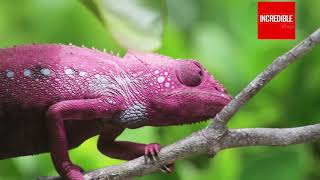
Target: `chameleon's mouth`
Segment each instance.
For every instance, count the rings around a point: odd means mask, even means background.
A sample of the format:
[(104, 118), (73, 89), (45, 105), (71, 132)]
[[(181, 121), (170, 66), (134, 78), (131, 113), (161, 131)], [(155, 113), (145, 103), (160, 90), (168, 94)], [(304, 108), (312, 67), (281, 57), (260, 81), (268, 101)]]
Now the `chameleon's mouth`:
[(188, 98), (194, 96), (196, 101), (200, 101), (206, 103), (215, 103), (216, 106), (224, 106), (228, 104), (232, 99), (232, 97), (228, 94), (223, 92), (215, 91), (205, 91), (196, 89), (194, 90), (187, 90), (173, 91), (172, 93), (168, 94), (167, 95), (168, 98), (176, 96), (180, 96)]

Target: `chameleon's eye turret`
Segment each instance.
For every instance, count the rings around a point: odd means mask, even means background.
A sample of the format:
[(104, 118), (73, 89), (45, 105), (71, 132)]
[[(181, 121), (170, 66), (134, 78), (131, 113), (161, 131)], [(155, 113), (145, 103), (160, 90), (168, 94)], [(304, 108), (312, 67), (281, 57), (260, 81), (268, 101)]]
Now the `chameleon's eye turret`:
[(200, 64), (194, 61), (183, 61), (185, 62), (181, 63), (176, 72), (177, 77), (178, 79), (181, 83), (182, 84), (189, 87), (194, 87), (200, 85), (203, 77), (203, 70)]

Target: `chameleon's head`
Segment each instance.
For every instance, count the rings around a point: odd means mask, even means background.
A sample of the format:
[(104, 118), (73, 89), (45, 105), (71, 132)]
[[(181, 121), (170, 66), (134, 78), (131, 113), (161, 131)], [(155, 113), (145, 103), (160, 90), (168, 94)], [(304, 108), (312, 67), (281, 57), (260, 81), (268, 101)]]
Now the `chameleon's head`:
[(144, 63), (149, 76), (143, 80), (147, 89), (147, 106), (149, 118), (149, 122), (148, 125), (159, 126), (185, 124), (202, 121), (214, 116), (226, 105), (231, 101), (231, 97), (220, 83), (211, 76), (205, 68), (195, 60), (175, 60), (168, 57), (152, 54), (136, 54), (133, 55), (143, 63)]

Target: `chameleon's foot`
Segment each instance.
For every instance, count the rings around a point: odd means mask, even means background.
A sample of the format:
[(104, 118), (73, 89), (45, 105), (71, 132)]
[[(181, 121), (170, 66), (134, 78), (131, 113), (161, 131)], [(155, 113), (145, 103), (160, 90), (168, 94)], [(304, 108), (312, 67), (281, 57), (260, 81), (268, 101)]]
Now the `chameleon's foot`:
[[(155, 143), (151, 143), (153, 144), (147, 144), (145, 147), (145, 156), (146, 162), (149, 158), (152, 161), (157, 161), (158, 159), (158, 153), (160, 152), (161, 146), (162, 145)], [(165, 173), (169, 174), (173, 172), (174, 168), (174, 164), (167, 164), (169, 165), (164, 165), (160, 167), (160, 170)]]
[(80, 167), (76, 165), (69, 163), (65, 165), (64, 166), (65, 176), (63, 176), (67, 178), (65, 179), (72, 180), (84, 180), (84, 178), (82, 172), (84, 172), (84, 170)]
[(150, 159), (152, 161), (156, 161), (158, 157), (158, 153), (160, 152), (161, 146), (162, 145), (155, 143), (151, 143), (153, 144), (147, 144), (145, 147), (145, 158), (146, 160)]

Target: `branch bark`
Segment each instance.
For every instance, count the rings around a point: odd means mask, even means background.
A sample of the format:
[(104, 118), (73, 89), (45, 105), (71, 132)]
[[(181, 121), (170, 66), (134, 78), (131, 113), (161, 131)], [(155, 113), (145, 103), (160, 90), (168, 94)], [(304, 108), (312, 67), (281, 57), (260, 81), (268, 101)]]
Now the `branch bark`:
[[(214, 118), (212, 123), (207, 127), (199, 131), (194, 133), (190, 136), (179, 141), (162, 149), (159, 155), (159, 161), (155, 162), (146, 162), (143, 157), (138, 158), (119, 165), (107, 167), (95, 170), (86, 174), (84, 179), (105, 179), (109, 180), (130, 179), (137, 176), (142, 176), (157, 171), (161, 164), (169, 164), (175, 161), (197, 153), (202, 153), (206, 152), (210, 155), (213, 155), (219, 151), (225, 149), (237, 147), (262, 145), (271, 146), (282, 146), (312, 141), (320, 139), (320, 124), (306, 126), (293, 128), (261, 128), (239, 129), (227, 129), (226, 125), (231, 117), (248, 101), (273, 78), (290, 64), (294, 62), (300, 57), (304, 55), (312, 49), (316, 45), (320, 44), (320, 28), (319, 28), (307, 38), (292, 49), (276, 59), (245, 88)], [(53, 180), (61, 179), (58, 177), (44, 177), (39, 179)]]

